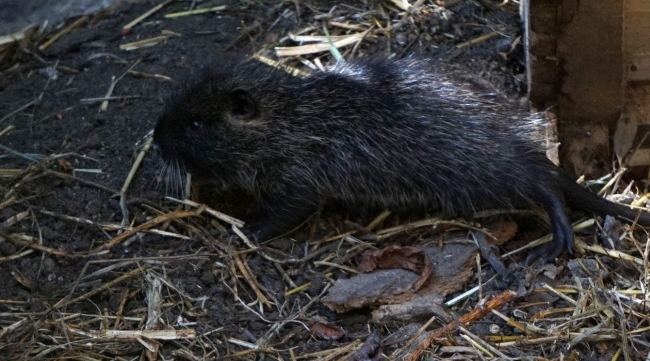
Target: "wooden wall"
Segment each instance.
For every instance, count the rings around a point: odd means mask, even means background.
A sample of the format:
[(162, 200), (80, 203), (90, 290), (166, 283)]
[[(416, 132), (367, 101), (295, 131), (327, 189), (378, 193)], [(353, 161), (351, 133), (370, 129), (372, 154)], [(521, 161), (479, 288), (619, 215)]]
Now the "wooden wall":
[[(650, 128), (650, 0), (524, 0), (522, 4), (522, 15), (526, 28), (529, 87), (529, 97), (534, 108), (540, 110), (552, 109), (557, 116), (557, 127), (561, 147), (560, 158), (564, 167), (579, 175), (596, 178), (611, 170), (614, 149), (621, 150), (620, 144), (613, 148), (613, 137), (620, 122), (635, 122), (634, 127), (637, 131), (637, 143)], [(641, 166), (650, 165), (650, 136), (629, 161), (627, 166)]]

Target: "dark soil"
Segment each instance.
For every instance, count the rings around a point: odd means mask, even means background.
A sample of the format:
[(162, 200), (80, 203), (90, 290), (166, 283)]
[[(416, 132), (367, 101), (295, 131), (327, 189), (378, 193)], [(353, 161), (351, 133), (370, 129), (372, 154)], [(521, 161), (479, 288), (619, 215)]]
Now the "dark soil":
[[(330, 9), (322, 3), (304, 5), (298, 18), (293, 3), (223, 0), (229, 11), (166, 20), (163, 14), (186, 9), (191, 2), (179, 0), (135, 27), (130, 35), (122, 35), (122, 26), (154, 6), (154, 1), (126, 4), (87, 25), (64, 36), (40, 54), (22, 57), (18, 71), (5, 71), (0, 78), (0, 118), (37, 98), (38, 103), (2, 121), (0, 129), (12, 124), (16, 130), (0, 138), (3, 169), (28, 169), (32, 157), (64, 154), (60, 161), (48, 162), (46, 168), (71, 175), (93, 182), (118, 191), (122, 186), (144, 137), (154, 128), (163, 103), (177, 83), (202, 73), (207, 67), (219, 67), (225, 59), (246, 57), (295, 31), (315, 22), (313, 9)], [(410, 45), (416, 35), (412, 25), (390, 35), (390, 53), (436, 59), (444, 67), (513, 102), (521, 102), (525, 88), (522, 45), (511, 47), (520, 32), (517, 13), (503, 9), (487, 10), (477, 2), (463, 1), (444, 10), (419, 15), (416, 23), (422, 34)], [(113, 232), (44, 214), (42, 210), (94, 221), (120, 223), (122, 219), (118, 196), (107, 191), (39, 171), (37, 167), (1, 183), (3, 195), (13, 189), (16, 201), (0, 210), (0, 222), (29, 210), (29, 216), (1, 232), (42, 238), (42, 244), (52, 249), (85, 253), (117, 235)], [(198, 236), (191, 240), (169, 238), (144, 232), (140, 236), (111, 248), (108, 254), (86, 258), (60, 256), (37, 251), (17, 259), (0, 262), (0, 300), (22, 301), (17, 306), (0, 303), (0, 311), (42, 312), (70, 293), (88, 261), (139, 257), (176, 256), (212, 252), (210, 244)], [(180, 315), (198, 323), (200, 334), (224, 327), (227, 336), (251, 343), (263, 336), (271, 326), (240, 305), (220, 278), (219, 258), (176, 261), (156, 271), (166, 276), (189, 297), (207, 297), (202, 315), (163, 314), (164, 323), (172, 325)], [(271, 263), (253, 253), (246, 259), (262, 288), (290, 310), (305, 304), (325, 287), (322, 269), (306, 264), (289, 272), (295, 285), (313, 281), (308, 291), (284, 298), (288, 285)], [(130, 223), (136, 226), (157, 215), (150, 207), (173, 209), (173, 205), (161, 203), (157, 173), (160, 158), (149, 151), (128, 191)], [(335, 347), (339, 341), (316, 341), (299, 323), (291, 323), (271, 343), (293, 335), (280, 349), (295, 347), (296, 354)], [(366, 311), (339, 315), (318, 304), (311, 308), (310, 314), (338, 324), (350, 333), (341, 345), (366, 331)], [(109, 288), (88, 300), (71, 305), (66, 311), (92, 314), (119, 309), (123, 288)], [(125, 98), (110, 101), (106, 112), (99, 112), (100, 102), (85, 103), (80, 100), (105, 96), (113, 78), (121, 77), (136, 61), (135, 72), (168, 76), (172, 81), (126, 74), (118, 83), (112, 95)], [(79, 296), (136, 267), (130, 264), (88, 281), (82, 281), (73, 293)], [(120, 44), (161, 35), (161, 30), (174, 32), (165, 43), (132, 51), (119, 50)], [(367, 39), (357, 56), (384, 56), (388, 48), (386, 37)], [(323, 219), (317, 234), (348, 227), (340, 215)], [(304, 244), (299, 233), (298, 242), (282, 241), (273, 246), (300, 258)], [(143, 305), (145, 294), (137, 294), (124, 307), (124, 315), (136, 314)], [(497, 30), (503, 35), (457, 50), (456, 45)], [(221, 233), (208, 222), (188, 221), (189, 226), (198, 227), (219, 241)], [(265, 32), (255, 32), (236, 41), (242, 32), (242, 25), (258, 20)], [(11, 256), (24, 250), (11, 242), (1, 242), (0, 256)], [(250, 290), (240, 286), (238, 294), (246, 303), (255, 298)], [(367, 3), (340, 4), (338, 9), (350, 13), (350, 7), (367, 9)], [(214, 335), (215, 348), (228, 352), (220, 333)], [(90, 263), (84, 275), (106, 267), (109, 263)], [(521, 245), (540, 231), (521, 235), (511, 246)], [(137, 290), (142, 284), (128, 280), (119, 286)], [(263, 315), (270, 321), (282, 316), (274, 312)], [(29, 171), (39, 176), (21, 181)], [(328, 252), (336, 253), (338, 244), (334, 243)], [(347, 265), (355, 266), (355, 257)], [(169, 230), (181, 229), (173, 224)]]

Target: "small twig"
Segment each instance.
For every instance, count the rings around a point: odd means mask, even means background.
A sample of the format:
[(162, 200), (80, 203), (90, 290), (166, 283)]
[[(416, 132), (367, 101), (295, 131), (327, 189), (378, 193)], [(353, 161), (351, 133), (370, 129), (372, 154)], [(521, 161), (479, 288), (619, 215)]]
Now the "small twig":
[(499, 257), (495, 253), (493, 248), (487, 241), (484, 234), (481, 232), (471, 232), (475, 242), (479, 248), (481, 256), (486, 260), (499, 275), (502, 279), (506, 279), (509, 275), (509, 273)]
[(53, 306), (53, 310), (54, 309), (60, 308), (70, 304), (85, 300), (109, 288), (122, 281), (132, 277), (137, 274), (151, 267), (148, 264), (143, 266), (135, 269), (97, 288), (96, 288), (89, 292), (72, 300), (66, 301), (66, 297)]
[(474, 334), (467, 330), (461, 326), (459, 329), (462, 333), (473, 341), (489, 351), (491, 353), (499, 356), (501, 360), (512, 360), (512, 359), (501, 352)]
[(202, 204), (197, 203), (192, 201), (188, 199), (184, 200), (181, 200), (167, 196), (165, 198), (172, 201), (193, 207), (197, 208), (204, 207), (204, 212), (205, 212), (220, 220), (230, 224), (237, 227), (243, 227), (245, 224), (245, 222), (217, 211), (213, 209)]
[(168, 36), (159, 36), (157, 37), (149, 38), (134, 42), (123, 44), (119, 46), (120, 49), (126, 51), (130, 51), (145, 47), (153, 46), (157, 44), (168, 40)]
[(235, 262), (236, 267), (237, 267), (258, 298), (259, 302), (263, 303), (269, 306), (273, 305), (261, 291), (258, 284), (256, 279), (248, 270), (245, 266), (239, 254), (233, 254), (232, 258)]
[[(113, 91), (117, 83), (131, 70), (143, 59), (141, 58), (140, 58), (124, 73), (118, 78), (117, 79), (113, 79), (105, 96), (107, 98), (111, 97)], [(104, 100), (100, 107), (98, 112), (102, 112), (106, 111), (109, 102), (108, 100)]]
[(179, 219), (198, 215), (193, 211), (176, 211), (174, 212), (168, 213), (157, 217), (146, 222), (124, 233), (119, 236), (114, 238), (110, 241), (94, 250), (88, 253), (91, 254), (95, 254), (101, 251), (107, 250), (111, 248), (117, 244), (122, 242), (131, 236), (139, 232), (150, 228), (154, 226), (164, 222), (170, 219)]
[(492, 309), (497, 309), (509, 302), (513, 301), (518, 297), (515, 291), (506, 291), (505, 292), (486, 303), (476, 307), (474, 310), (467, 314), (432, 333), (421, 343), (404, 358), (405, 361), (414, 361), (418, 360), (424, 351), (426, 349), (438, 339), (457, 330), (460, 326), (466, 326), (490, 314)]
[(53, 44), (53, 43), (72, 30), (82, 26), (89, 20), (89, 16), (87, 15), (80, 18), (58, 33), (51, 38), (40, 46), (38, 50), (43, 51)]
[(186, 16), (206, 13), (211, 12), (221, 11), (226, 9), (226, 5), (222, 5), (220, 6), (215, 6), (217, 7), (198, 9), (192, 10), (174, 13), (167, 14), (166, 13), (165, 18), (174, 18)]
[(560, 292), (556, 290), (549, 285), (547, 284), (543, 284), (543, 287), (548, 290), (552, 293), (568, 302), (573, 305), (576, 306), (579, 304), (574, 300)]
[(59, 172), (54, 170), (44, 169), (44, 174), (51, 175), (64, 179), (77, 182), (89, 186), (102, 190), (112, 194), (112, 195), (116, 195), (120, 193), (120, 192), (116, 190), (97, 183), (80, 178), (64, 173)]
[(161, 9), (169, 4), (175, 0), (168, 0), (154, 7), (135, 19), (127, 24), (123, 27), (123, 34), (129, 34), (132, 30), (132, 28), (143, 20), (147, 18)]
[(493, 32), (488, 34), (487, 34), (470, 40), (464, 43), (460, 44), (456, 46), (457, 49), (461, 49), (470, 45), (476, 44), (480, 42), (485, 41), (494, 37), (500, 34), (497, 32)]
[(140, 72), (130, 70), (128, 73), (137, 77), (152, 78), (159, 79), (164, 81), (175, 82), (172, 78), (161, 74), (151, 74)]
[(37, 162), (41, 159), (45, 157), (38, 155), (39, 159), (36, 158), (37, 155), (31, 155), (23, 153), (21, 153), (12, 149), (1, 144), (0, 145), (0, 149), (1, 149), (7, 152), (25, 159), (32, 162)]
[(255, 29), (261, 26), (260, 22), (256, 20), (249, 26), (244, 26), (244, 27), (240, 35), (228, 44), (221, 52), (224, 53), (236, 44), (243, 38), (248, 35)]
[(159, 326), (159, 320), (162, 314), (162, 307), (163, 297), (161, 293), (162, 285), (160, 279), (150, 272), (146, 272), (145, 279), (147, 283), (146, 295), (147, 301), (147, 320), (145, 326), (145, 330), (156, 330)]
[(123, 226), (127, 226), (129, 223), (129, 214), (128, 209), (126, 203), (126, 193), (132, 180), (144, 157), (152, 145), (153, 143), (153, 137), (149, 137), (145, 143), (143, 147), (139, 153), (120, 191), (120, 206), (122, 213), (123, 218), (122, 223)]
[[(445, 301), (445, 306), (450, 307), (464, 299), (479, 291), (480, 290), (480, 286), (475, 286), (469, 290), (450, 300), (446, 302)], [(484, 285), (489, 283), (494, 280), (497, 276), (498, 275), (494, 275), (494, 276), (484, 283)]]
[(37, 104), (39, 100), (37, 98), (24, 105), (8, 114), (1, 118), (0, 119), (0, 123), (14, 115), (28, 108), (33, 105)]
[(64, 251), (43, 246), (39, 245), (37, 241), (29, 242), (19, 240), (4, 233), (0, 231), (0, 238), (2, 238), (6, 241), (13, 243), (22, 247), (28, 247), (37, 250), (61, 256), (73, 257), (78, 255), (68, 251)]
[(377, 29), (376, 32), (383, 33), (391, 32), (400, 28), (406, 24), (410, 18), (413, 13), (419, 9), (419, 7), (427, 0), (418, 0), (407, 10), (405, 14), (400, 20), (397, 24), (381, 29)]
[(5, 128), (1, 131), (0, 132), (0, 137), (10, 134), (15, 128), (16, 127), (12, 124), (11, 124)]
[(277, 259), (268, 255), (260, 250), (260, 248), (254, 245), (239, 228), (233, 225), (232, 229), (244, 242), (251, 250), (255, 251), (262, 257), (268, 260), (279, 264), (300, 263), (310, 259), (314, 256), (310, 256), (312, 255), (299, 259), (293, 258), (281, 259)]
[(113, 100), (132, 99), (140, 98), (140, 95), (133, 95), (129, 96), (114, 96), (95, 98), (88, 98), (80, 99), (81, 104), (82, 103), (93, 103), (97, 102)]

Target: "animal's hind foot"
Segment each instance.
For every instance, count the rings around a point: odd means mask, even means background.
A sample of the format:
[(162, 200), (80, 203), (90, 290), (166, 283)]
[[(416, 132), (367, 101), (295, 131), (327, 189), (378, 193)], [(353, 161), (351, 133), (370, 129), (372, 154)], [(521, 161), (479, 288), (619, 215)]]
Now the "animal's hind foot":
[(530, 265), (540, 258), (546, 263), (558, 257), (565, 248), (571, 255), (574, 242), (574, 233), (569, 220), (565, 212), (565, 206), (563, 198), (552, 193), (546, 194), (546, 199), (542, 199), (542, 203), (549, 217), (552, 229), (553, 238), (551, 242), (532, 251), (528, 256), (525, 264)]
[(560, 255), (564, 247), (559, 247), (554, 244), (555, 243), (551, 243), (546, 245), (538, 247), (532, 250), (528, 255), (525, 262), (527, 266), (534, 264), (536, 260), (541, 260), (542, 264), (545, 264), (550, 262)]
[(532, 265), (537, 259), (541, 259), (543, 263), (548, 263), (556, 258), (566, 249), (571, 255), (574, 242), (574, 234), (570, 224), (568, 222), (559, 222), (554, 224), (553, 240), (547, 244), (536, 248), (530, 252), (526, 259), (526, 265)]

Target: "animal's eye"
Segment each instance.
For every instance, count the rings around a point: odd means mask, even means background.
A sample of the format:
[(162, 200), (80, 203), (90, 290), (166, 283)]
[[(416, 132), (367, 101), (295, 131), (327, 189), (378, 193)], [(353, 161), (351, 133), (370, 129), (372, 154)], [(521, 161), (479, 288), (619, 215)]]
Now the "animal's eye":
[(193, 121), (190, 125), (193, 130), (199, 130), (201, 128), (202, 124), (201, 122), (197, 121)]

